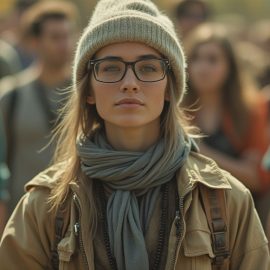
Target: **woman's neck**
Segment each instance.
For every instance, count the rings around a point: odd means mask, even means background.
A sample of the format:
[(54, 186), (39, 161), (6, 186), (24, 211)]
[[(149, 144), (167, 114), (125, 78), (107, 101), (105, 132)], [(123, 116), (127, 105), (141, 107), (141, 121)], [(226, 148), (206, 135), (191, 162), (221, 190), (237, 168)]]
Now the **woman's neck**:
[(222, 103), (221, 96), (221, 91), (212, 91), (211, 93), (207, 94), (200, 95), (199, 99), (202, 106), (202, 107), (209, 108), (217, 108), (221, 106), (221, 101)]
[(197, 124), (202, 130), (204, 132), (208, 134), (212, 134), (215, 133), (218, 128), (219, 128), (222, 115), (222, 102), (221, 97), (219, 93), (214, 92), (211, 96), (211, 94), (207, 95), (202, 95), (200, 98), (200, 109), (197, 113)]
[(146, 150), (156, 143), (158, 141), (160, 134), (160, 125), (155, 121), (147, 125), (147, 127), (143, 126), (144, 127), (122, 127), (116, 126), (110, 123), (105, 123), (106, 135), (107, 139), (114, 149), (118, 150), (127, 151), (141, 152)]
[(52, 86), (57, 86), (57, 85), (62, 83), (70, 78), (70, 70), (66, 66), (61, 68), (51, 68), (48, 66), (45, 65), (41, 67), (40, 79), (45, 85)]

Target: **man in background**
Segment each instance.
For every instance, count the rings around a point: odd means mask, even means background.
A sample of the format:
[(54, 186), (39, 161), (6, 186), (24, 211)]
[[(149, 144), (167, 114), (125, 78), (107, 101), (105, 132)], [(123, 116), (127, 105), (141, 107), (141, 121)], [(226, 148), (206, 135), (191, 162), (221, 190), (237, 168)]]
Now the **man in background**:
[(34, 61), (35, 55), (33, 51), (29, 46), (28, 41), (23, 35), (22, 27), (23, 27), (22, 19), (24, 16), (24, 14), (29, 8), (40, 0), (15, 0), (12, 5), (13, 7), (11, 11), (6, 15), (1, 17), (0, 32), (0, 78), (10, 75), (14, 74), (30, 66), (30, 64)]
[(184, 41), (190, 32), (193, 30), (200, 24), (207, 21), (210, 15), (209, 6), (202, 0), (181, 0), (183, 1), (179, 2), (175, 8), (174, 16), (175, 16), (176, 23), (176, 27), (182, 41), (183, 40)]
[(77, 11), (71, 3), (64, 1), (42, 1), (30, 7), (22, 18), (25, 27), (23, 35), (27, 36), (31, 41), (37, 57), (36, 63), (12, 83), (10, 89), (5, 90), (1, 89), (2, 95), (0, 98), (0, 108), (2, 112), (7, 140), (7, 162), (10, 172), (9, 190), (10, 192), (9, 213), (11, 212), (24, 192), (24, 186), (26, 182), (48, 166), (53, 155), (54, 149), (54, 144), (47, 145), (51, 138), (51, 132), (54, 127), (57, 120), (57, 113), (65, 101), (67, 94), (65, 90), (70, 84), (70, 62), (72, 58), (75, 42), (75, 24)]

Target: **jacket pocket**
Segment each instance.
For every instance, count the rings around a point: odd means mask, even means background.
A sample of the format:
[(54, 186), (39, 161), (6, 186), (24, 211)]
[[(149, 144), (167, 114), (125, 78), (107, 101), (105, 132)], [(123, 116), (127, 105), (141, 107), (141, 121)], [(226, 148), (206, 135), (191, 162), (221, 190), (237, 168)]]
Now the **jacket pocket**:
[(62, 270), (67, 270), (71, 260), (71, 257), (74, 253), (76, 244), (75, 237), (72, 233), (68, 233), (59, 243), (58, 246), (59, 264), (59, 269)]
[(191, 270), (213, 270), (211, 265), (213, 257), (214, 259), (214, 254), (212, 248), (212, 243), (210, 233), (205, 231), (201, 231), (197, 230), (198, 231), (191, 231), (187, 232), (183, 241), (182, 249), (182, 253), (179, 257), (179, 264), (177, 264), (176, 270), (180, 269)]

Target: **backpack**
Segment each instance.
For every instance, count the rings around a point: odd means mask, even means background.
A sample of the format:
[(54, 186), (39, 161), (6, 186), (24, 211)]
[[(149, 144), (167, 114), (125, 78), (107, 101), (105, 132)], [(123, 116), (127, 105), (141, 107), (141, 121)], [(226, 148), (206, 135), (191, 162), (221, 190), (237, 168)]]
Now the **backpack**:
[[(225, 190), (221, 189), (211, 189), (203, 185), (199, 185), (200, 198), (202, 203), (203, 208), (206, 215), (209, 228), (210, 228), (213, 252), (215, 256), (212, 262), (212, 270), (229, 270), (229, 264), (228, 264), (230, 255), (229, 248), (229, 225), (226, 205)], [(63, 230), (64, 222), (63, 209), (60, 208), (57, 212), (55, 222), (55, 239), (52, 251), (51, 252), (51, 264), (54, 270), (59, 270), (59, 259), (57, 249), (57, 247), (63, 236)]]

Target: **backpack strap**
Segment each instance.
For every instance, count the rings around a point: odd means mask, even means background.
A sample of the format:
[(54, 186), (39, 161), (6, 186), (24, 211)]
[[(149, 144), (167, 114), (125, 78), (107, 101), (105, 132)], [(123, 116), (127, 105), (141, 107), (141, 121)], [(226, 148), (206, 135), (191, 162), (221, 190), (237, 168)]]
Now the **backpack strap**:
[(207, 218), (208, 225), (210, 229), (211, 233), (213, 253), (214, 253), (215, 257), (212, 263), (213, 270), (225, 270), (229, 269), (228, 258), (230, 257), (229, 246), (229, 223), (228, 219), (226, 203), (225, 190), (221, 189), (212, 189), (207, 187), (203, 185), (199, 185), (200, 194), (202, 202), (203, 207)]
[(63, 206), (60, 206), (57, 211), (56, 213), (55, 222), (55, 232), (54, 241), (51, 252), (51, 265), (53, 270), (58, 270), (59, 268), (59, 257), (57, 248), (59, 243), (63, 237), (64, 219), (64, 215)]

